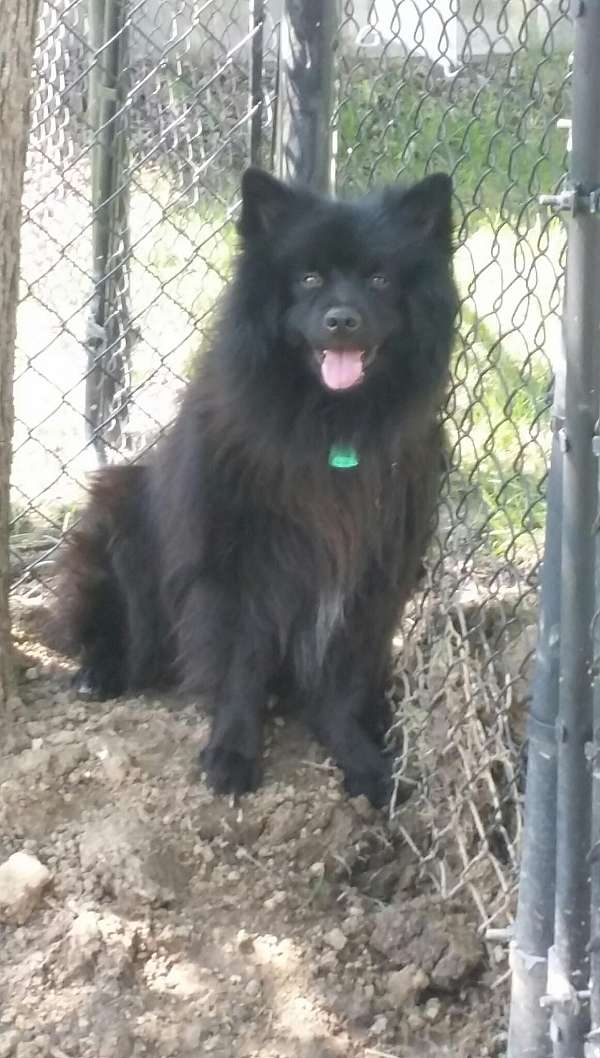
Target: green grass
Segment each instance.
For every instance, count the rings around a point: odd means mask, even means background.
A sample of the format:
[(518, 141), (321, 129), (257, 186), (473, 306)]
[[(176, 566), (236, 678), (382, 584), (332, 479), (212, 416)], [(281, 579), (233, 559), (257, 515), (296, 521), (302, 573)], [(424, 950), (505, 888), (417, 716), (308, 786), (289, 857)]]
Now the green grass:
[(557, 220), (543, 228), (536, 196), (559, 186), (567, 167), (565, 130), (557, 128), (557, 118), (570, 114), (566, 54), (551, 57), (524, 52), (510, 59), (501, 59), (478, 70), (474, 65), (454, 79), (435, 78), (413, 65), (390, 61), (382, 72), (376, 65), (348, 68), (342, 75), (339, 94), (337, 179), (340, 188), (356, 190), (401, 179), (410, 182), (438, 169), (453, 173), (458, 239), (462, 248), (456, 271), (463, 302), (454, 367), (455, 386), (449, 401), (447, 424), (455, 468), (450, 483), (455, 517), (469, 525), (493, 552), (512, 562), (529, 559), (541, 549), (545, 511), (544, 491), (548, 444), (548, 390), (550, 379), (548, 356), (556, 350), (556, 335), (547, 336), (548, 320), (557, 316), (556, 284), (564, 235)]
[(550, 373), (549, 363), (540, 354), (521, 363), (495, 333), (464, 307), (455, 357), (454, 385), (449, 398), (446, 426), (454, 470), (451, 489), (457, 519), (477, 528), (492, 552), (514, 564), (540, 553), (545, 513), (544, 489), (546, 472)]
[(492, 69), (478, 71), (474, 66), (452, 80), (428, 77), (413, 66), (391, 62), (382, 73), (376, 67), (357, 76), (355, 69), (342, 76), (337, 121), (339, 140), (338, 171), (340, 184), (360, 188), (397, 179), (417, 180), (427, 171), (446, 170), (454, 174), (457, 204), (467, 218), (475, 210), (489, 210), (513, 221), (539, 192), (554, 188), (565, 172), (565, 132), (555, 126), (558, 117), (570, 111), (566, 85), (567, 59), (563, 54), (550, 58), (525, 54), (509, 61), (497, 61)]

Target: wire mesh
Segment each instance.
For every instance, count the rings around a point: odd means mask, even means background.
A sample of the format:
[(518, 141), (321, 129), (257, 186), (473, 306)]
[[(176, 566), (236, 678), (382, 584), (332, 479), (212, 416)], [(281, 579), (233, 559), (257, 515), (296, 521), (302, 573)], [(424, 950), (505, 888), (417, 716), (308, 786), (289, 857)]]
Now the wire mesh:
[[(259, 118), (265, 164), (269, 165), (275, 68), (274, 24), (265, 16), (265, 26), (251, 26), (247, 4), (181, 3), (174, 12), (171, 5), (150, 0), (124, 5), (117, 38), (106, 32), (100, 47), (91, 45), (94, 0), (47, 0), (40, 7), (33, 108), (24, 205), (22, 280), (15, 389), (16, 411), (13, 476), (13, 544), (15, 572), (30, 582), (43, 573), (61, 536), (65, 518), (81, 494), (87, 471), (102, 458), (136, 457), (173, 416), (177, 392), (206, 330), (209, 310), (224, 281), (233, 244), (232, 217), (236, 209), (240, 174), (249, 160), (248, 139)], [(94, 163), (103, 148), (117, 159), (107, 194), (95, 186)], [(251, 102), (250, 63), (258, 29), (263, 39), (259, 102)], [(108, 229), (103, 278), (98, 273), (96, 229), (103, 215)], [(113, 85), (108, 85), (113, 49), (126, 35), (125, 61)], [(101, 104), (108, 95), (113, 107), (108, 116), (91, 98), (96, 79)], [(101, 295), (106, 303), (98, 325), (97, 303)], [(95, 2), (102, 17), (109, 5)], [(30, 542), (40, 554), (29, 553)]]
[[(396, 2), (342, 2), (337, 42), (334, 130), (336, 182), (343, 193), (440, 169), (454, 174), (457, 235), (456, 270), (462, 301), (451, 391), (445, 413), (450, 453), (437, 533), (429, 556), (426, 585), (398, 630), (394, 699), (402, 732), (398, 776), (415, 787), (412, 798), (397, 810), (397, 821), (431, 887), (446, 897), (465, 896), (475, 908), (481, 930), (509, 925), (514, 909), (522, 785), (519, 758), (535, 633), (537, 580), (544, 522), (551, 386), (559, 352), (565, 238), (561, 222), (539, 211), (536, 197), (559, 186), (566, 168), (570, 27), (563, 0), (400, 0)], [(176, 397), (207, 328), (210, 309), (229, 272), (240, 174), (250, 157), (271, 166), (276, 97), (278, 4), (265, 4), (265, 24), (251, 21), (247, 3), (131, 1), (118, 33), (128, 35), (108, 117), (119, 159), (106, 270), (111, 281), (106, 318), (114, 321), (94, 342), (94, 298), (99, 291), (92, 258), (93, 223), (98, 219), (91, 174), (94, 146), (105, 131), (93, 118), (89, 88), (115, 40), (91, 47), (88, 0), (43, 0), (40, 11), (33, 115), (26, 186), (17, 356), (12, 549), (16, 591), (35, 594), (46, 588), (56, 549), (102, 446), (103, 458), (138, 458), (172, 419)], [(88, 380), (95, 370), (113, 383), (90, 431)], [(498, 984), (508, 973), (504, 950), (493, 955), (489, 979)]]

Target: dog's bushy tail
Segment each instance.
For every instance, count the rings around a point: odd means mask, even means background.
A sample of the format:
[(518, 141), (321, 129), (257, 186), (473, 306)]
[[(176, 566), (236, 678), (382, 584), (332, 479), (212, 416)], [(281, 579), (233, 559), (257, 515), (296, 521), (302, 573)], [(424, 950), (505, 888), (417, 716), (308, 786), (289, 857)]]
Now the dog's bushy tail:
[(165, 639), (158, 598), (158, 574), (154, 533), (147, 495), (147, 469), (143, 466), (111, 466), (96, 472), (92, 478), (88, 503), (79, 522), (69, 535), (61, 562), (58, 610), (66, 650), (79, 658), (81, 668), (78, 680), (81, 689), (96, 696), (109, 697), (156, 683), (164, 674), (165, 663), (164, 650)]

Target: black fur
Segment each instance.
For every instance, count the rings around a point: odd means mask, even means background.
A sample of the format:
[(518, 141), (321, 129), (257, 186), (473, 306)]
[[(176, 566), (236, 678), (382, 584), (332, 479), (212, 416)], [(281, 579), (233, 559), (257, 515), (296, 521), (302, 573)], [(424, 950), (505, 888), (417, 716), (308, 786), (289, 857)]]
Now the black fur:
[[(168, 679), (212, 701), (215, 713), (211, 737), (202, 760), (214, 789), (239, 793), (255, 788), (260, 778), (263, 706), (269, 694), (278, 692), (303, 710), (312, 729), (344, 770), (348, 790), (381, 804), (388, 791), (388, 770), (381, 746), (391, 639), (403, 606), (415, 586), (436, 503), (442, 446), (438, 415), (445, 390), (457, 297), (451, 274), (450, 178), (435, 175), (406, 191), (394, 188), (352, 204), (324, 199), (251, 169), (243, 177), (240, 255), (209, 348), (203, 353), (172, 430), (146, 466), (110, 467), (96, 474), (88, 506), (66, 552), (65, 619), (82, 662), (82, 685), (108, 696)], [(360, 462), (355, 468), (337, 469), (328, 464), (331, 445), (353, 445)], [(348, 388), (338, 389), (341, 365), (359, 371), (356, 347), (364, 351), (363, 373)]]

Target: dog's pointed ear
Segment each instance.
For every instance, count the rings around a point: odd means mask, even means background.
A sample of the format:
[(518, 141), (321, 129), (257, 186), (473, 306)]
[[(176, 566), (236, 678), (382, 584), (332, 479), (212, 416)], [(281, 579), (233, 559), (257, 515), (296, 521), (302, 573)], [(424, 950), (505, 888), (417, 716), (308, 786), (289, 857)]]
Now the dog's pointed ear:
[(267, 172), (256, 167), (250, 167), (243, 174), (241, 187), (242, 193), (242, 206), (239, 224), (239, 230), (243, 238), (247, 240), (254, 238), (267, 236), (274, 232), (284, 218), (291, 210), (296, 201), (297, 195), (295, 191)]
[(414, 227), (420, 238), (434, 240), (446, 252), (450, 255), (453, 249), (452, 184), (452, 178), (444, 173), (437, 173), (426, 177), (416, 184), (404, 191), (394, 189), (391, 193), (391, 201), (404, 220)]

